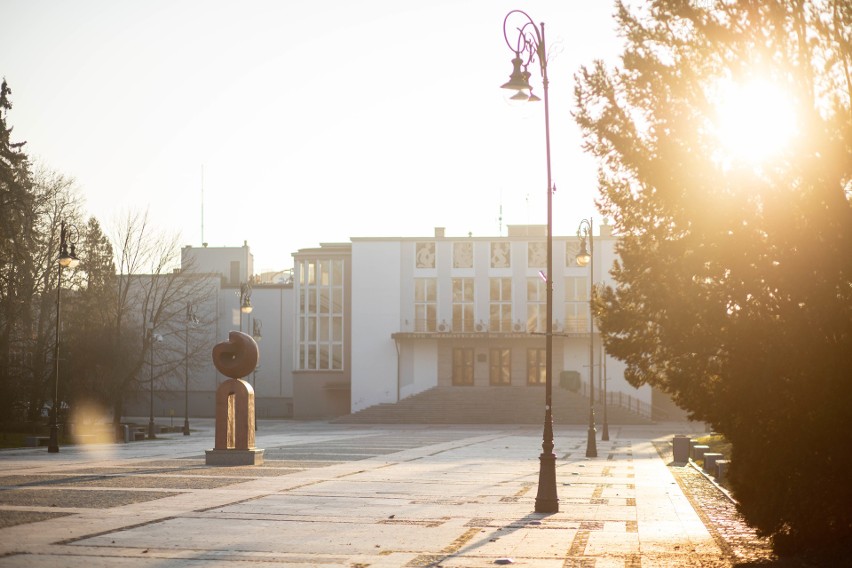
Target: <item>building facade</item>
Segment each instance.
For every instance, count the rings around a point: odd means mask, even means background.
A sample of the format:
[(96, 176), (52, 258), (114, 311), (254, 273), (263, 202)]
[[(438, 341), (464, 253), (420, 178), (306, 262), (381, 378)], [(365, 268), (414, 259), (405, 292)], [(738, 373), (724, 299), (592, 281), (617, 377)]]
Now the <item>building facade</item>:
[[(352, 412), (382, 403), (391, 403), (434, 387), (519, 386), (539, 387), (545, 380), (546, 287), (546, 226), (510, 226), (507, 237), (448, 238), (440, 227), (431, 238), (352, 238), (352, 327), (351, 396)], [(594, 276), (590, 279), (590, 268), (578, 266), (576, 259), (580, 243), (577, 237), (553, 237), (553, 377), (556, 382), (572, 371), (588, 382), (590, 335), (595, 343), (595, 384), (600, 387), (601, 369), (606, 369), (609, 392), (625, 392), (651, 406), (651, 388), (634, 389), (623, 380), (624, 364), (603, 355), (597, 331), (590, 331), (589, 295), (592, 284), (612, 283), (607, 271), (614, 260), (614, 237), (606, 224), (594, 238)]]
[[(546, 281), (546, 226), (510, 226), (506, 237), (447, 237), (439, 227), (430, 238), (363, 237), (293, 252), (293, 270), (262, 278), (252, 275), (253, 258), (246, 242), (243, 247), (182, 248), (182, 274), (209, 277), (216, 287), (208, 307), (211, 344), (227, 339), (229, 330), (242, 330), (257, 337), (261, 360), (255, 373), (247, 378), (255, 387), (258, 418), (330, 419), (384, 403), (393, 403), (434, 387), (469, 388), (484, 386), (540, 387), (545, 381)], [(593, 268), (577, 265), (580, 237), (553, 236), (553, 385), (574, 376), (587, 386), (589, 378), (589, 341), (594, 341), (594, 386), (600, 390), (604, 371), (609, 393), (622, 393), (649, 409), (654, 403), (650, 387), (635, 389), (624, 380), (624, 364), (604, 355), (597, 330), (590, 329), (590, 286), (613, 283), (608, 273), (615, 259), (615, 238), (605, 224), (594, 237)], [(209, 358), (198, 363), (189, 384), (190, 415), (212, 416), (216, 388), (222, 380)], [(158, 393), (159, 412), (183, 408), (184, 377), (177, 373)], [(240, 311), (241, 293), (250, 282), (251, 314)]]

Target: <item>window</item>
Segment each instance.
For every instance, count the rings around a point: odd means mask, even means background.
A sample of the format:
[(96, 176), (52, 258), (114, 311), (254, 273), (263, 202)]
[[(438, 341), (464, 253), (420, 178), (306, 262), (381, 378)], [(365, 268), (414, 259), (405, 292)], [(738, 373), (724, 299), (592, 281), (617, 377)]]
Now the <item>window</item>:
[(511, 350), (507, 348), (492, 348), (490, 351), (490, 384), (495, 386), (502, 385), (511, 385)]
[(545, 384), (546, 380), (546, 349), (535, 348), (531, 348), (527, 350), (527, 384), (534, 385)]
[(300, 276), (299, 281), (298, 358), (297, 365), (300, 370), (343, 370), (343, 332), (344, 320), (343, 291), (343, 259), (304, 259), (299, 262)]
[(489, 295), (489, 313), (490, 317), (489, 326), (489, 330), (493, 332), (507, 332), (512, 331), (512, 282), (511, 278), (490, 278), (489, 285), (490, 290)]
[(453, 348), (453, 360), (452, 383), (456, 386), (472, 386), (474, 375), (474, 350), (471, 348)]
[(414, 299), (415, 317), (415, 330), (419, 332), (434, 332), (437, 328), (437, 280), (434, 278), (417, 278), (414, 280), (415, 288)]
[(527, 332), (546, 332), (546, 283), (539, 277), (529, 277), (527, 280)]
[(565, 332), (576, 333), (588, 332), (589, 328), (589, 282), (587, 277), (567, 277), (565, 280)]
[(474, 279), (470, 278), (452, 278), (452, 327), (453, 331), (464, 332), (474, 332)]
[(230, 261), (229, 284), (232, 286), (239, 286), (242, 281), (241, 276), (240, 261)]

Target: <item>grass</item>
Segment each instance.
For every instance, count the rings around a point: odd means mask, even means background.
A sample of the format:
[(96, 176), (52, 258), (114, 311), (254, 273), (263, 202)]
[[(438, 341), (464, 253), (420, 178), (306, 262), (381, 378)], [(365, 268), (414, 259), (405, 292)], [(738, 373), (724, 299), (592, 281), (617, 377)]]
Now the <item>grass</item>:
[[(708, 435), (696, 438), (698, 444), (709, 446), (709, 452), (714, 453), (722, 453), (725, 459), (731, 459), (731, 451), (732, 445), (720, 434), (713, 433)], [(703, 460), (699, 460), (702, 466), (703, 468)]]

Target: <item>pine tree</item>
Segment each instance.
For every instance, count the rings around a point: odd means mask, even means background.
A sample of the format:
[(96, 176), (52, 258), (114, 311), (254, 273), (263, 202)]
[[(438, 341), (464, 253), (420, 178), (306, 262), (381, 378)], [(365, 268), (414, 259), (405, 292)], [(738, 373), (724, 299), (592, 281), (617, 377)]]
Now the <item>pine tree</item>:
[(33, 237), (33, 204), (28, 157), (22, 150), (25, 142), (12, 142), (12, 127), (7, 124), (8, 112), (12, 108), (11, 91), (5, 79), (0, 84), (0, 393), (0, 416), (7, 418), (17, 416), (23, 387), (27, 357), (23, 342), (26, 335), (26, 327), (21, 324), (21, 307), (30, 300), (22, 292), (24, 275), (29, 274)]
[[(596, 62), (578, 72), (576, 120), (584, 132), (586, 149), (599, 158), (600, 210), (611, 218), (620, 237), (613, 274), (617, 284), (598, 297), (597, 314), (608, 352), (627, 363), (627, 379), (634, 385), (651, 384), (669, 393), (693, 418), (708, 421), (734, 444), (731, 482), (745, 519), (771, 538), (777, 551), (784, 554), (852, 540), (852, 486), (848, 482), (852, 442), (852, 134), (852, 4), (838, 0), (775, 0), (763, 2), (692, 2), (684, 0), (658, 0), (632, 9), (617, 3), (617, 22), (626, 43), (618, 67)], [(759, 80), (778, 85), (794, 102), (798, 133), (787, 148), (756, 166), (720, 146), (719, 125), (723, 86)]]

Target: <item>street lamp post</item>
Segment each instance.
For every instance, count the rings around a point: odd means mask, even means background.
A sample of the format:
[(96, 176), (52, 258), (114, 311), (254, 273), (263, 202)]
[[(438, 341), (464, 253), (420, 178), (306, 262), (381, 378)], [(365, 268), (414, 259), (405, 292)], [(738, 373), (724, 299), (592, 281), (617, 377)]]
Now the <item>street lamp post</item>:
[(240, 311), (239, 318), (239, 331), (242, 332), (242, 313), (250, 314), (253, 309), (251, 302), (252, 287), (250, 281), (245, 283), (241, 283), (240, 288), (240, 298), (239, 307)]
[[(541, 70), (544, 104), (547, 181), (547, 231), (546, 304), (545, 411), (538, 491), (535, 503), (535, 511), (539, 513), (556, 513), (559, 509), (556, 482), (552, 411), (552, 319), (552, 295), (553, 291), (552, 272), (552, 199), (553, 189), (551, 170), (548, 83), (544, 22), (537, 26), (529, 15), (520, 10), (512, 10), (505, 16), (503, 26), (504, 38), (510, 50), (514, 53), (513, 68), (509, 81), (500, 87), (517, 91), (511, 99), (535, 101), (541, 100), (532, 93), (532, 88), (529, 83), (530, 73), (527, 69), (537, 58)], [(519, 27), (509, 28), (509, 20), (512, 16), (520, 23)], [(516, 31), (518, 36), (512, 42), (509, 36), (510, 30), (513, 36)]]
[[(581, 237), (581, 249), (576, 258), (578, 265), (583, 266), (589, 265), (590, 270), (589, 313), (589, 383), (590, 387), (589, 406), (589, 421), (587, 437), (586, 457), (597, 457), (594, 400), (594, 320), (593, 315), (594, 287), (593, 254), (594, 250), (593, 239), (593, 222), (591, 218), (581, 220), (576, 236)], [(588, 238), (588, 252), (585, 246)]]
[(55, 377), (52, 416), (48, 446), (48, 453), (59, 453), (59, 388), (60, 354), (61, 303), (61, 285), (63, 268), (75, 268), (79, 263), (79, 259), (76, 255), (76, 248), (77, 229), (72, 225), (66, 225), (65, 221), (60, 222), (60, 244), (58, 261), (58, 275), (56, 309), (55, 364)]
[(147, 338), (149, 343), (150, 388), (150, 399), (149, 414), (148, 439), (156, 439), (154, 415), (154, 344), (163, 340), (162, 336), (158, 334), (153, 334), (153, 319), (148, 328)]
[(606, 359), (606, 354), (604, 349), (602, 346), (602, 355), (601, 353), (602, 362), (601, 366), (603, 379), (603, 418), (602, 441), (610, 441), (609, 435), (607, 413), (608, 399), (607, 382)]
[[(257, 344), (262, 338), (262, 320), (255, 318), (252, 321), (252, 335)], [(252, 387), (255, 392), (255, 403), (258, 400), (256, 386), (256, 376), (259, 365), (256, 365), (253, 371)], [(255, 411), (255, 429), (257, 432), (257, 411)]]
[(185, 333), (185, 417), (183, 429), (183, 435), (188, 436), (190, 435), (188, 395), (189, 373), (189, 330), (190, 326), (198, 323), (194, 308), (188, 301), (186, 308)]

